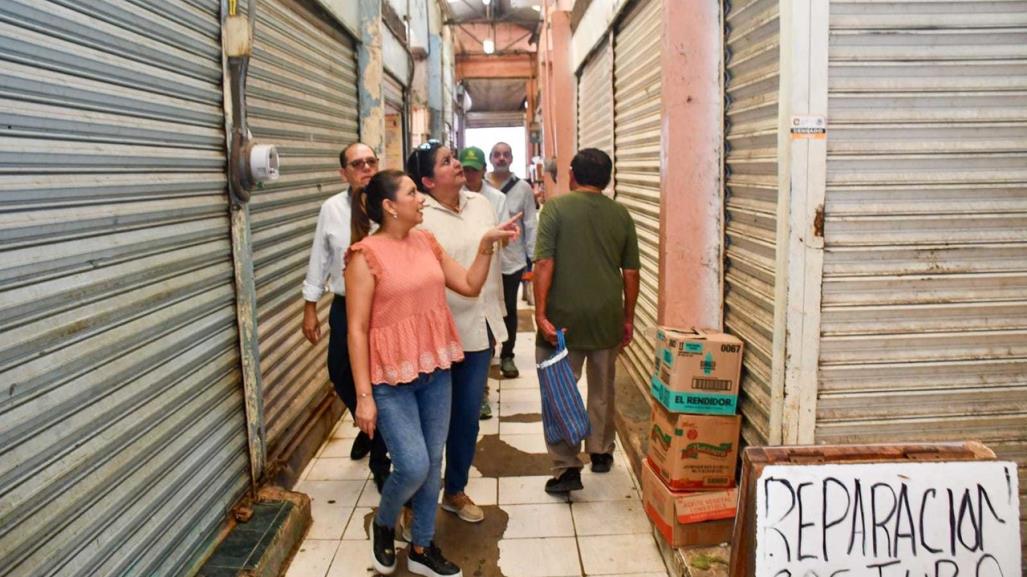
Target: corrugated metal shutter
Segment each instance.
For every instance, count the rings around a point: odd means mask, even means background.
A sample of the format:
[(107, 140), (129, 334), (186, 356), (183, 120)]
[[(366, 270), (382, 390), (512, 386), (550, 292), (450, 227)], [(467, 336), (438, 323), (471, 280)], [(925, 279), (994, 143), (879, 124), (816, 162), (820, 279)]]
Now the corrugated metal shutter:
[(385, 114), (385, 149), (381, 164), (381, 169), (391, 169), (404, 170), (405, 154), (404, 130), (405, 98), (403, 85), (386, 72), (382, 84)]
[[(327, 336), (311, 347), (301, 333), (303, 303), (300, 293), (321, 203), (346, 188), (338, 173), (340, 149), (357, 139), (358, 114), (355, 52), (351, 41), (328, 23), (296, 2), (289, 0), (263, 0), (258, 3), (253, 57), (248, 78), (248, 101), (251, 129), (256, 139), (277, 144), (281, 159), (281, 178), (253, 194), (251, 206), (260, 355), (270, 459), (283, 461), (315, 409), (334, 393), (327, 376), (326, 358)], [(319, 307), (323, 335), (327, 333), (328, 294)]]
[[(612, 61), (612, 53), (608, 40), (604, 39), (602, 44), (590, 57), (582, 69), (578, 79), (577, 100), (577, 128), (578, 150), (591, 147), (601, 149), (613, 158), (614, 144), (613, 76)], [(615, 188), (612, 179), (608, 188), (611, 192)]]
[(638, 385), (648, 391), (654, 358), (653, 337), (646, 334), (646, 329), (656, 325), (659, 275), (659, 235), (661, 192), (660, 160), (661, 128), (661, 37), (653, 31), (661, 30), (662, 0), (646, 0), (635, 7), (618, 28), (614, 41), (614, 123), (616, 187), (617, 200), (625, 205), (635, 220), (641, 255), (641, 288), (636, 310), (635, 338), (624, 354)]
[(396, 111), (402, 111), (405, 102), (403, 85), (389, 74), (385, 74), (383, 80), (382, 89), (383, 87), (383, 94), (386, 106), (390, 107)]
[(523, 111), (488, 111), (476, 112), (472, 111), (466, 113), (466, 129), (476, 128), (513, 127), (523, 126), (525, 115)]
[(1027, 488), (1027, 338), (1027, 11), (1024, 2), (833, 2), (830, 18), (828, 151), (820, 381), (815, 435), (818, 442), (980, 439), (1004, 456), (1021, 462), (1021, 492)]
[(771, 430), (771, 391), (775, 377), (774, 369), (783, 359), (774, 359), (775, 291), (777, 281), (778, 161), (779, 25), (777, 0), (753, 0), (746, 2), (732, 2), (726, 7), (724, 40), (726, 69), (725, 168), (725, 326), (727, 331), (743, 340), (746, 346), (742, 379), (741, 412), (744, 416), (743, 435), (748, 443), (758, 445), (780, 442), (779, 433)]
[(226, 511), (249, 486), (248, 458), (238, 350), (227, 199), (219, 8), (216, 2), (176, 0), (149, 2), (6, 0), (0, 7), (0, 394), (0, 575), (183, 575), (197, 562), (224, 522)]

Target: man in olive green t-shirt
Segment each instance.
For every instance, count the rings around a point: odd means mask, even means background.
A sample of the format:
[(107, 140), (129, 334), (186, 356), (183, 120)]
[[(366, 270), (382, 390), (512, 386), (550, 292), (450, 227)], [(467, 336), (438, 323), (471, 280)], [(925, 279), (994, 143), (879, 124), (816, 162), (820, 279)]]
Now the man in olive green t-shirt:
[[(570, 362), (576, 378), (580, 378), (582, 365), (588, 361), (588, 385), (587, 406), (591, 428), (586, 444), (594, 473), (608, 472), (612, 466), (615, 434), (614, 423), (614, 376), (617, 354), (632, 340), (635, 308), (639, 287), (639, 252), (634, 222), (624, 206), (601, 194), (610, 181), (612, 163), (608, 154), (589, 147), (578, 152), (571, 164), (571, 192), (545, 203), (540, 217), (535, 252), (534, 293), (536, 301), (536, 321), (539, 331), (536, 343), (536, 357), (539, 363), (553, 354), (557, 328), (564, 329)], [(580, 445), (547, 444), (557, 477), (547, 481), (545, 489), (548, 493), (561, 494), (582, 488), (580, 473), (583, 464), (579, 458)]]

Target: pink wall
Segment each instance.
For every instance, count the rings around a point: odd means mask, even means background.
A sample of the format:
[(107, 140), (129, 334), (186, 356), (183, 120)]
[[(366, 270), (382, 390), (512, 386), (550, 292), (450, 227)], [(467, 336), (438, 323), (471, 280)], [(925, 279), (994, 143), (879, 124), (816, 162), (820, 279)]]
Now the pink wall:
[(721, 27), (719, 2), (712, 0), (689, 2), (664, 0), (662, 43), (662, 189), (659, 321), (664, 324), (683, 327), (696, 326), (721, 329), (723, 324), (722, 301), (722, 244), (723, 214), (721, 192), (721, 172), (723, 100), (720, 87), (721, 51)]
[(572, 32), (570, 26), (570, 12), (554, 10), (548, 14), (549, 31), (543, 30), (539, 45), (540, 72), (538, 81), (542, 83), (544, 147), (543, 156), (548, 159), (555, 157), (558, 169), (558, 181), (555, 185), (546, 177), (546, 192), (549, 197), (569, 191), (568, 173), (570, 164), (576, 149), (576, 81), (571, 65), (571, 50)]

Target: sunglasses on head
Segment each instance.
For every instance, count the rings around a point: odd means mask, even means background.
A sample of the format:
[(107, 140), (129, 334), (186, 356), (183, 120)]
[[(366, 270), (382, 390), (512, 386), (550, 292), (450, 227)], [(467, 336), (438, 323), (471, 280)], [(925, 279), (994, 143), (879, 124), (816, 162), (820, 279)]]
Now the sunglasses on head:
[(409, 175), (413, 178), (415, 182), (419, 182), (423, 175), (431, 173), (430, 160), (430, 153), (435, 149), (442, 147), (443, 143), (436, 139), (429, 139), (415, 148), (408, 159), (406, 167)]
[(349, 162), (348, 165), (352, 168), (356, 170), (361, 170), (366, 167), (375, 168), (379, 165), (379, 159), (374, 157), (370, 157), (372, 158), (358, 159)]

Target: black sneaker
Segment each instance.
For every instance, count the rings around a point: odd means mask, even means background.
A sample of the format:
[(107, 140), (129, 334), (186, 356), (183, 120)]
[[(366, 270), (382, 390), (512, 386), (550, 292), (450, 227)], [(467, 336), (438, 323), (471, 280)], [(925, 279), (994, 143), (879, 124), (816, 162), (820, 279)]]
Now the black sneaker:
[(462, 572), (460, 568), (445, 558), (435, 543), (431, 542), (430, 546), (423, 548), (422, 553), (417, 553), (412, 546), (408, 548), (408, 570), (412, 573), (427, 577), (462, 577)]
[(396, 567), (395, 538), (395, 532), (393, 528), (379, 525), (375, 520), (372, 523), (373, 541), (372, 550), (372, 560), (374, 568), (377, 572), (383, 575), (389, 575), (393, 573)]
[(547, 480), (545, 487), (545, 491), (550, 494), (566, 494), (570, 492), (583, 489), (580, 472), (580, 468), (568, 468), (558, 477)]
[(610, 471), (613, 461), (613, 455), (608, 453), (590, 453), (591, 461), (591, 471), (597, 473), (605, 473)]
[(355, 460), (359, 460), (367, 456), (370, 451), (372, 444), (371, 440), (365, 432), (361, 431), (354, 440), (353, 443), (350, 454), (351, 459)]

